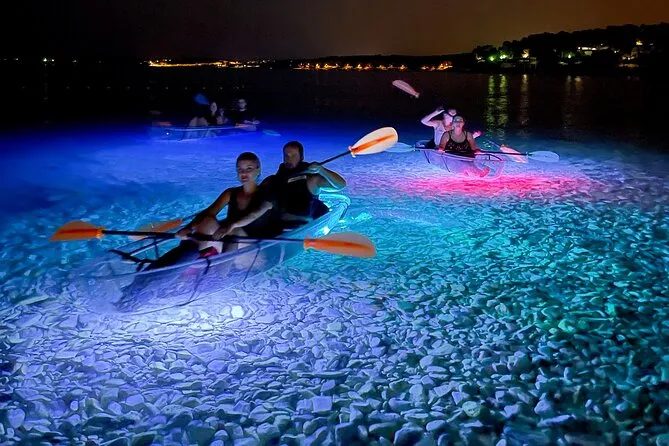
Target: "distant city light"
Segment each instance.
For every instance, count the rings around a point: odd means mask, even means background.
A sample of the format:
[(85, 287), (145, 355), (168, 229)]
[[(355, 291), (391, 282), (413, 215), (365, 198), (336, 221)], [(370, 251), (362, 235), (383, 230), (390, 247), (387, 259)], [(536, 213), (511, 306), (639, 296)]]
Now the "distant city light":
[(243, 62), (234, 60), (230, 61), (225, 60), (212, 62), (179, 63), (172, 63), (170, 59), (163, 59), (159, 60), (149, 60), (147, 64), (151, 67), (157, 67), (161, 68), (170, 67), (193, 67), (212, 66), (220, 68), (256, 68), (260, 67), (262, 63), (266, 63), (268, 61), (251, 61)]

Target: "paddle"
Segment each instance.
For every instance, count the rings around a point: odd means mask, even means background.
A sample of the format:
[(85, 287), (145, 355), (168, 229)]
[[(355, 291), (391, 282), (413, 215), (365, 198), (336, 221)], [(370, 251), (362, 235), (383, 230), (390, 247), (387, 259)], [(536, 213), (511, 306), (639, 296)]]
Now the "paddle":
[[(173, 220), (162, 222), (152, 222), (142, 226), (136, 232), (167, 232), (171, 230), (175, 229), (183, 225), (185, 221), (191, 220), (198, 215), (198, 212), (187, 217), (182, 218), (178, 218)], [(148, 236), (141, 236), (133, 235), (128, 237), (131, 239), (137, 241), (147, 237)]]
[(208, 99), (201, 93), (199, 93), (194, 96), (194, 101), (200, 105), (208, 106), (210, 103)]
[(354, 146), (350, 146), (347, 151), (332, 157), (320, 163), (322, 165), (330, 162), (342, 157), (350, 154), (353, 157), (360, 155), (366, 155), (380, 153), (397, 143), (398, 139), (397, 131), (391, 127), (384, 127), (369, 133), (356, 142)]
[(557, 153), (550, 151), (534, 151), (521, 153), (510, 147), (504, 145), (500, 145), (492, 141), (487, 141), (498, 148), (499, 148), (500, 152), (485, 151), (482, 153), (486, 153), (498, 155), (506, 155), (513, 161), (521, 163), (528, 163), (528, 158), (536, 161), (552, 163), (553, 162), (558, 162), (560, 159)]
[[(310, 249), (341, 255), (364, 258), (374, 257), (376, 253), (374, 243), (364, 235), (352, 232), (330, 234), (319, 238), (312, 238), (296, 239), (279, 237), (271, 238), (257, 238), (233, 236), (225, 237), (224, 240), (244, 242), (277, 241), (302, 243), (305, 250)], [(49, 241), (78, 241), (96, 238), (101, 238), (106, 235), (149, 236), (157, 238), (170, 239), (176, 238), (176, 234), (172, 233), (148, 231), (107, 230), (100, 226), (96, 226), (90, 223), (81, 221), (72, 221), (60, 227), (51, 237)], [(197, 234), (193, 238), (203, 241), (213, 241), (211, 236)]]
[(418, 98), (420, 95), (413, 87), (406, 82), (401, 80), (393, 80), (392, 85), (399, 89), (416, 98)]

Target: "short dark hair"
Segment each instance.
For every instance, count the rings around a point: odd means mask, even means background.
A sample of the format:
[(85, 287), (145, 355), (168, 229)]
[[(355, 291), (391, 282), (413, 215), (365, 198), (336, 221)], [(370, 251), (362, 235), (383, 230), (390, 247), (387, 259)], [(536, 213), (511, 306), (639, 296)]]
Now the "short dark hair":
[(299, 152), (301, 160), (305, 159), (304, 158), (304, 148), (302, 144), (298, 141), (288, 141), (283, 147), (284, 152), (286, 148), (291, 147), (297, 148)]
[(252, 152), (242, 152), (238, 157), (236, 161), (236, 165), (237, 164), (241, 161), (251, 161), (256, 163), (258, 168), (261, 168), (261, 165), (259, 157), (254, 153)]

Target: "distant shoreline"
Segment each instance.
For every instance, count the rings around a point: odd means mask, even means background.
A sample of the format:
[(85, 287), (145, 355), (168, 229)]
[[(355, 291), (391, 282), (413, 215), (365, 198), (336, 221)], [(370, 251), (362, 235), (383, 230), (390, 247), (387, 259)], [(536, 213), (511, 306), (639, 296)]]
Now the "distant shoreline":
[(131, 57), (56, 55), (0, 56), (0, 67), (3, 71), (33, 73), (38, 69), (47, 74), (55, 67), (71, 73), (86, 73), (108, 69), (145, 68), (153, 69), (208, 68), (227, 70), (280, 70), (327, 71), (331, 70), (356, 72), (365, 71), (386, 71), (402, 73), (431, 72), (448, 72), (490, 74), (588, 75), (595, 76), (655, 76), (669, 74), (669, 23), (660, 23), (651, 25), (625, 25), (568, 32), (532, 34), (517, 40), (503, 42), (500, 46), (480, 45), (465, 53), (418, 56), (394, 54), (378, 54), (300, 58), (265, 58), (245, 59), (202, 57), (154, 57), (148, 60)]
[(669, 64), (649, 67), (617, 67), (613, 68), (593, 66), (567, 66), (533, 67), (520, 66), (502, 67), (498, 65), (477, 64), (469, 65), (453, 65), (443, 69), (421, 69), (421, 67), (409, 66), (403, 69), (370, 67), (366, 69), (346, 69), (338, 68), (316, 69), (300, 69), (281, 62), (276, 64), (270, 63), (244, 68), (222, 67), (210, 62), (188, 63), (177, 63), (160, 67), (150, 66), (146, 61), (108, 60), (73, 63), (69, 61), (44, 64), (34, 60), (24, 61), (19, 64), (10, 64), (0, 59), (0, 68), (7, 74), (19, 75), (24, 74), (47, 76), (67, 73), (81, 75), (85, 74), (98, 75), (115, 71), (141, 74), (153, 71), (190, 70), (218, 70), (230, 72), (247, 71), (339, 72), (358, 73), (395, 73), (399, 76), (406, 74), (430, 73), (437, 74), (455, 73), (462, 74), (497, 74), (551, 76), (568, 76), (623, 77), (627, 76), (644, 77), (666, 76), (669, 72)]

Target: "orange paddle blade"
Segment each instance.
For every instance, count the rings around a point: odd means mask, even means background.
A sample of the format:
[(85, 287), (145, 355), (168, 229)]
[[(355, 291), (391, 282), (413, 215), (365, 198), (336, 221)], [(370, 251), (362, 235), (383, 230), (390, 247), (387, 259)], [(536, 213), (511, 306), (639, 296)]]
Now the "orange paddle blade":
[(54, 233), (50, 239), (50, 241), (67, 241), (84, 240), (94, 238), (102, 238), (104, 227), (99, 227), (89, 223), (81, 221), (73, 221), (62, 226)]
[(398, 133), (393, 127), (385, 127), (376, 130), (366, 135), (356, 142), (354, 146), (349, 148), (352, 156), (365, 155), (379, 153), (384, 151), (396, 144), (398, 141)]
[[(170, 221), (162, 222), (153, 222), (148, 224), (141, 227), (136, 231), (140, 232), (167, 232), (179, 227), (183, 224), (183, 219), (179, 218)], [(130, 239), (135, 240), (141, 240), (147, 237), (145, 236), (129, 236)]]
[(519, 152), (512, 148), (504, 145), (500, 145), (500, 151), (504, 153), (509, 155), (509, 159), (510, 158), (516, 162), (523, 163), (528, 163), (528, 159), (527, 156), (523, 156)]
[(409, 94), (417, 98), (418, 98), (420, 94), (411, 86), (406, 82), (401, 80), (393, 80), (392, 85)]
[(364, 258), (371, 258), (376, 256), (376, 249), (374, 243), (367, 237), (361, 234), (350, 232), (343, 232), (328, 235), (320, 238), (314, 239), (306, 238), (304, 241), (304, 249), (310, 249), (308, 248), (340, 255)]

